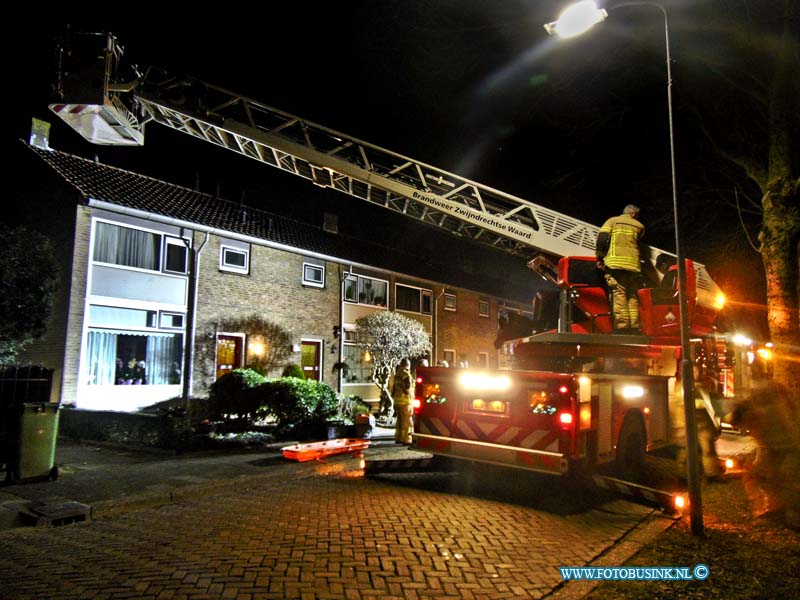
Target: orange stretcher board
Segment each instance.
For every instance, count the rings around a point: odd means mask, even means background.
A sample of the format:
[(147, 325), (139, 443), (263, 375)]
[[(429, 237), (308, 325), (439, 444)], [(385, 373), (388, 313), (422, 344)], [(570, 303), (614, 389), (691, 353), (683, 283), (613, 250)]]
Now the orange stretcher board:
[(360, 451), (365, 449), (370, 446), (371, 440), (344, 438), (330, 440), (317, 442), (298, 444), (284, 447), (281, 450), (284, 457), (288, 459), (303, 462), (322, 458), (333, 455)]

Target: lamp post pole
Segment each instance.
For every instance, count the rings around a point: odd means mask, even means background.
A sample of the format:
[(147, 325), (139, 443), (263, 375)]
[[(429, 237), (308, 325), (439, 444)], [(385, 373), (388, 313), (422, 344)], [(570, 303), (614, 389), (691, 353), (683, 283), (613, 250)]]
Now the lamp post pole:
[[(680, 232), (679, 206), (677, 197), (676, 168), (674, 142), (671, 61), (669, 38), (668, 16), (664, 7), (657, 3), (643, 2), (637, 4), (654, 6), (662, 12), (664, 20), (667, 78), (667, 87), (670, 145), (671, 173), (675, 241), (678, 268), (678, 292), (681, 340), (681, 379), (683, 391), (687, 454), (687, 470), (689, 490), (691, 530), (695, 536), (702, 536), (704, 532), (699, 461), (694, 392), (694, 375), (691, 356), (686, 290), (687, 280), (686, 267)], [(638, 3), (625, 3), (617, 6), (634, 5)]]
[[(678, 270), (678, 293), (681, 347), (680, 368), (684, 405), (687, 453), (687, 471), (689, 490), (691, 528), (694, 535), (702, 536), (704, 532), (700, 480), (700, 467), (696, 426), (694, 391), (694, 377), (691, 356), (686, 289), (686, 265), (681, 240), (679, 210), (677, 195), (676, 170), (674, 141), (671, 62), (668, 19), (667, 11), (660, 3), (648, 1), (633, 1), (616, 4), (607, 10), (612, 10), (628, 6), (651, 6), (661, 11), (664, 19), (664, 24), (667, 76), (667, 88), (672, 194), (675, 241)], [(589, 2), (581, 2), (571, 8), (580, 8), (587, 16), (579, 15), (577, 9), (567, 18), (569, 27), (577, 26), (575, 30), (566, 35), (577, 35), (605, 19), (608, 13)], [(562, 34), (559, 30), (560, 20), (544, 27), (551, 34)]]

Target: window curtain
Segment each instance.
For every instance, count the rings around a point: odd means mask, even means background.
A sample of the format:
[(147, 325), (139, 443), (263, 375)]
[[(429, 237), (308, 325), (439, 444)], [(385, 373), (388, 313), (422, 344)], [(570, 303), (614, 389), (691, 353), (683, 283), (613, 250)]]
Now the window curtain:
[(90, 385), (114, 385), (116, 369), (117, 334), (108, 332), (88, 331), (86, 358), (87, 369), (87, 380)]
[(96, 233), (94, 243), (94, 260), (102, 262), (159, 271), (160, 253), (160, 236), (151, 233), (100, 222), (96, 226)]
[(146, 383), (155, 385), (180, 384), (180, 355), (181, 335), (159, 335), (157, 336), (148, 336), (146, 354)]

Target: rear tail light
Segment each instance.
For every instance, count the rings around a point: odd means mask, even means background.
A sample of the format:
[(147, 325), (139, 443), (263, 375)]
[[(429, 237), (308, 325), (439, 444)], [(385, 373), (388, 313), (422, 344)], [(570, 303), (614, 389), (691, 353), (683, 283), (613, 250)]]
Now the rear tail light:
[(422, 406), (422, 400), (419, 398), (414, 398), (411, 403), (414, 414), (415, 414), (419, 413)]
[(571, 425), (573, 422), (573, 417), (572, 413), (568, 412), (560, 412), (558, 415), (558, 420), (561, 425)]

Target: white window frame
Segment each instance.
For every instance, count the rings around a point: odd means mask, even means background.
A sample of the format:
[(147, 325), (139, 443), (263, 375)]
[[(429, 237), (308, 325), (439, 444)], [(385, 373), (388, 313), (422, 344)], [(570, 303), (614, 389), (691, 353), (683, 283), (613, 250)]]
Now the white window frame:
[[(184, 275), (187, 274), (189, 259), (188, 253), (191, 246), (186, 244), (183, 238), (176, 237), (167, 235), (163, 235), (162, 266), (162, 271), (166, 273), (180, 274)], [(182, 248), (185, 252), (184, 271), (176, 271), (167, 268), (167, 262), (168, 246), (173, 245)]]
[[(178, 312), (170, 311), (159, 311), (158, 322), (159, 329), (180, 330), (180, 331), (184, 330), (186, 322), (186, 314)], [(180, 326), (165, 325), (162, 319), (166, 316), (180, 316), (183, 320), (183, 324)]]
[[(111, 219), (103, 217), (92, 217), (91, 228), (91, 235), (89, 253), (91, 265), (97, 265), (145, 273), (160, 273), (170, 275), (186, 275), (187, 271), (181, 272), (166, 270), (166, 247), (168, 239), (173, 240), (174, 245), (180, 242), (183, 246), (183, 239), (188, 240), (191, 248), (191, 241), (187, 238), (183, 238), (163, 231), (125, 222), (121, 222)], [(158, 269), (148, 269), (119, 264), (100, 261), (94, 258), (98, 223), (102, 223), (113, 226), (141, 231), (159, 236), (159, 241), (160, 255)], [(187, 269), (188, 267), (188, 255), (187, 257)]]
[[(408, 312), (416, 314), (431, 315), (432, 311), (432, 290), (429, 289), (403, 283), (395, 283), (395, 310), (403, 312)], [(415, 289), (419, 291), (419, 304), (420, 310), (416, 311), (397, 307), (397, 290), (400, 286), (411, 289)], [(428, 298), (429, 311), (424, 311), (424, 298)]]
[[(482, 318), (490, 318), (491, 310), (490, 302), (487, 300), (479, 300), (478, 307), (478, 316)], [(485, 314), (481, 309), (484, 304), (486, 308)]]
[[(219, 270), (222, 271), (240, 274), (249, 274), (250, 258), (250, 250), (223, 244), (220, 247), (220, 255)], [(235, 265), (230, 265), (225, 263), (225, 255), (226, 251), (230, 251), (244, 254), (245, 258), (245, 264), (243, 268)]]
[[(390, 284), (388, 280), (378, 278), (365, 275), (361, 275), (354, 273), (349, 273), (342, 282), (342, 301), (348, 303), (380, 309), (388, 309), (389, 303), (388, 296), (390, 292)], [(360, 285), (360, 280), (369, 280), (384, 283), (386, 287), (386, 297), (382, 305), (363, 302), (358, 300)], [(355, 300), (347, 299), (345, 295), (346, 291), (346, 287), (348, 280), (353, 280), (355, 283)]]
[[(457, 312), (457, 295), (450, 293), (444, 293), (444, 310), (452, 312)], [(450, 303), (452, 305), (447, 305)]]
[[(312, 287), (325, 288), (326, 272), (325, 266), (306, 262), (302, 262), (302, 285)], [(310, 269), (308, 268), (321, 271), (321, 281), (316, 281), (306, 278), (306, 269)]]

